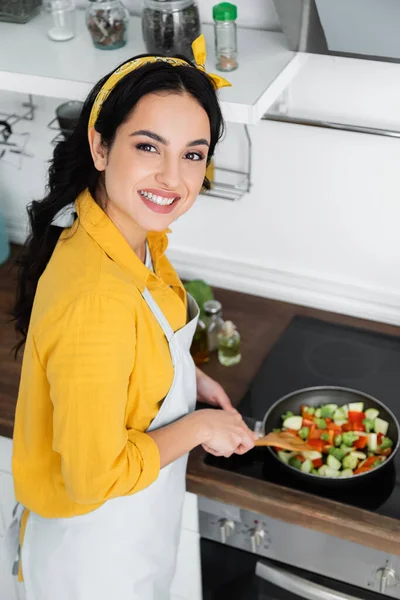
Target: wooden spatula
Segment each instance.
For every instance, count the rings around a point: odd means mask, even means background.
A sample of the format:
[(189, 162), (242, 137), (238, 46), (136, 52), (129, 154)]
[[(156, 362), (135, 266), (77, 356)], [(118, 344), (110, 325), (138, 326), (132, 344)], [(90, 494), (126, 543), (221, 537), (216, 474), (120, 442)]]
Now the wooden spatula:
[(299, 438), (288, 432), (271, 432), (266, 435), (262, 437), (255, 441), (255, 446), (273, 446), (278, 447), (283, 449), (297, 452), (315, 450), (315, 449)]

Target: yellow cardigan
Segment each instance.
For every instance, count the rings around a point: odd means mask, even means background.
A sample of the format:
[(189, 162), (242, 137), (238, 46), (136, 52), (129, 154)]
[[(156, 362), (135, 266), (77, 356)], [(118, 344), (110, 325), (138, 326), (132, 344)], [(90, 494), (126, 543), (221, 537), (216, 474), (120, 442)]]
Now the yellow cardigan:
[(73, 226), (63, 232), (37, 289), (24, 355), (14, 432), (13, 467), (16, 498), (26, 507), (44, 517), (66, 517), (88, 513), (109, 499), (135, 493), (152, 483), (158, 477), (160, 462), (157, 446), (145, 432), (156, 414), (172, 383), (173, 370), (167, 342), (161, 329), (140, 293), (146, 285), (175, 331), (186, 323), (186, 295), (180, 280), (164, 254), (167, 244), (166, 233), (150, 233), (148, 239), (155, 272), (151, 272), (139, 259), (111, 221), (86, 191), (76, 201), (78, 217)]

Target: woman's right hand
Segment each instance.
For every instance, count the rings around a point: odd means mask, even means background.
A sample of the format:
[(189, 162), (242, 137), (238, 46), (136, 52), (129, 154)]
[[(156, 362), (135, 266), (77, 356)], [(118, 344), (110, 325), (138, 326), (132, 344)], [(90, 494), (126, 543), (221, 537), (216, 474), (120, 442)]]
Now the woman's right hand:
[(204, 409), (195, 413), (201, 421), (201, 425), (204, 429), (203, 439), (201, 441), (203, 448), (208, 452), (216, 456), (230, 457), (233, 453), (240, 454), (244, 454), (253, 448), (257, 435), (247, 427), (240, 414), (235, 410), (228, 411), (224, 410)]

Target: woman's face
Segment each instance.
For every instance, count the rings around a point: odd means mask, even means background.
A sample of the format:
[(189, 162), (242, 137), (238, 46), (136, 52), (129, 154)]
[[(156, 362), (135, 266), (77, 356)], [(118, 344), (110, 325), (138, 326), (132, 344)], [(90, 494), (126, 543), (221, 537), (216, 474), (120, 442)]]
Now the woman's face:
[(210, 141), (210, 126), (207, 113), (193, 97), (187, 94), (161, 93), (147, 95), (140, 100), (126, 122), (119, 129), (109, 153), (101, 146), (99, 133), (94, 136), (92, 150), (96, 168), (104, 170), (106, 195), (105, 211), (129, 240), (129, 231), (138, 230), (142, 232), (163, 230), (191, 207), (200, 191), (205, 177), (206, 162)]

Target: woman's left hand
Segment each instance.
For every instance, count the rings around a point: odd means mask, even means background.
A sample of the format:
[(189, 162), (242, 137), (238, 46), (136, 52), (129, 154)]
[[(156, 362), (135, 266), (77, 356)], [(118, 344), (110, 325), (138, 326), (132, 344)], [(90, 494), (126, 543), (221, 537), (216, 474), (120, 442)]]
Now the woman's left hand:
[(229, 411), (237, 411), (233, 407), (231, 402), (221, 385), (198, 368), (196, 367), (197, 397), (198, 401)]

